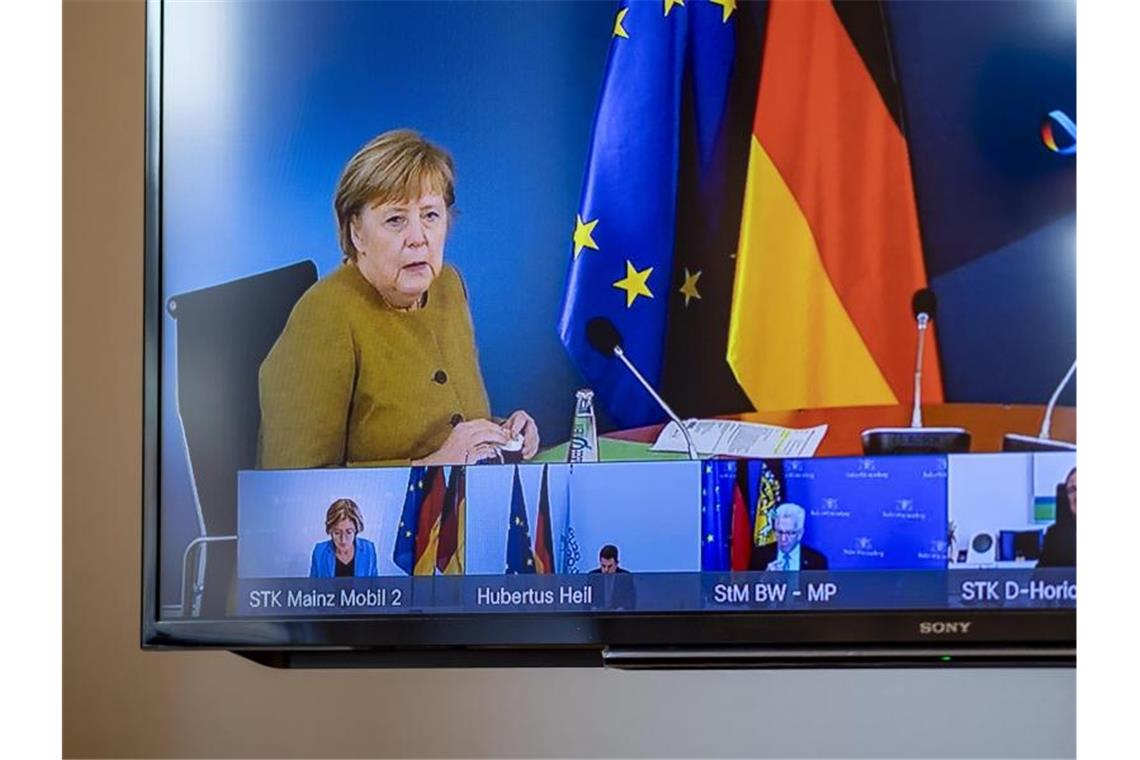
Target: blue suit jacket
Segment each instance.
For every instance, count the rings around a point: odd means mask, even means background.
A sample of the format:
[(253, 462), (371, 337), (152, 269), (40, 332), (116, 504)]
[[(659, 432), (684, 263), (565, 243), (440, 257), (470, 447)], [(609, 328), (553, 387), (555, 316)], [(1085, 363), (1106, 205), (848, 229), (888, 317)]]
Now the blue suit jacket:
[[(331, 539), (316, 545), (313, 550), (309, 577), (313, 578), (324, 577), (335, 577), (336, 560), (335, 555), (335, 548)], [(357, 537), (355, 541), (354, 570), (354, 577), (373, 577), (378, 575), (376, 548), (371, 541)]]

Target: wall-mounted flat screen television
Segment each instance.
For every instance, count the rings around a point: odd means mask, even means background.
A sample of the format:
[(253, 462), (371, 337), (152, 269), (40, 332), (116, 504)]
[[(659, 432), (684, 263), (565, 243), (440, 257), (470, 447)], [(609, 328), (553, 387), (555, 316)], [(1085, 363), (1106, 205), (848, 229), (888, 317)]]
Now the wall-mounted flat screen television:
[(148, 4), (143, 646), (227, 648), (272, 665), (609, 665), (631, 667), (869, 664), (1074, 663), (1076, 606), (1075, 8), (1073, 2), (823, 2), (700, 0), (585, 2), (152, 2)]

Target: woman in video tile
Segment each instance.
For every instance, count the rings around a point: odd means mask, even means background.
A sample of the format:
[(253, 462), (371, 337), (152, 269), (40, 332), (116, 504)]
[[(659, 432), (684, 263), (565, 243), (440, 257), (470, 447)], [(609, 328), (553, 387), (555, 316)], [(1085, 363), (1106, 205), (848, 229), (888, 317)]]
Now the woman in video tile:
[(1046, 531), (1039, 561), (1036, 567), (1076, 567), (1077, 474), (1075, 466), (1068, 474), (1064, 483), (1059, 486), (1057, 492), (1056, 523)]
[(309, 577), (314, 578), (347, 577), (373, 577), (378, 575), (376, 549), (372, 542), (358, 536), (364, 529), (364, 523), (358, 505), (350, 499), (342, 498), (333, 502), (326, 514), (325, 527), (330, 539), (317, 544), (313, 550)]
[(521, 409), (504, 420), (493, 420), (478, 361), (466, 288), (456, 269), (444, 263), (445, 242), (455, 213), (454, 170), (452, 156), (411, 130), (392, 130), (372, 139), (347, 162), (333, 199), (344, 263), (312, 286), (296, 304), (283, 331), (260, 368), (261, 429), (259, 459), (262, 468), (308, 468), (345, 465), (439, 465), (472, 463), (498, 457), (501, 448), (519, 449), (526, 460), (538, 452), (539, 436), (534, 419)]

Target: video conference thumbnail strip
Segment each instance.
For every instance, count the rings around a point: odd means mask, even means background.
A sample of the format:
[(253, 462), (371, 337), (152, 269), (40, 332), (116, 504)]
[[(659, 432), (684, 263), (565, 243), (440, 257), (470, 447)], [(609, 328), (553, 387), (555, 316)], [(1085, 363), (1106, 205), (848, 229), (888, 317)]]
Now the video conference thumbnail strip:
[(937, 570), (971, 568), (1010, 569), (1075, 565), (1075, 551), (1056, 551), (1069, 524), (1075, 548), (1075, 456), (1067, 453), (1026, 454), (534, 465), (242, 472), (239, 476), (238, 576), (242, 578), (416, 577), (442, 575), (547, 575), (777, 571)]
[(568, 575), (425, 576), (301, 579), (241, 579), (238, 585), (238, 614), (275, 617), (319, 617), (345, 615), (485, 613), (682, 612), (686, 611), (757, 612), (862, 610), (1076, 608), (1076, 584), (1074, 568), (960, 571), (834, 571), (711, 573), (648, 573)]

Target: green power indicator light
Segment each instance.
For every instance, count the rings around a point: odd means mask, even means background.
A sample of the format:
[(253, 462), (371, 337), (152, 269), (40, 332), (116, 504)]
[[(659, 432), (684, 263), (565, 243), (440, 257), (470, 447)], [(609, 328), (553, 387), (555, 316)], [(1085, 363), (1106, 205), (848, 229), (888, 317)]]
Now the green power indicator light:
[(951, 658), (953, 657), (944, 655), (939, 658), (941, 662), (949, 662), (953, 659)]

